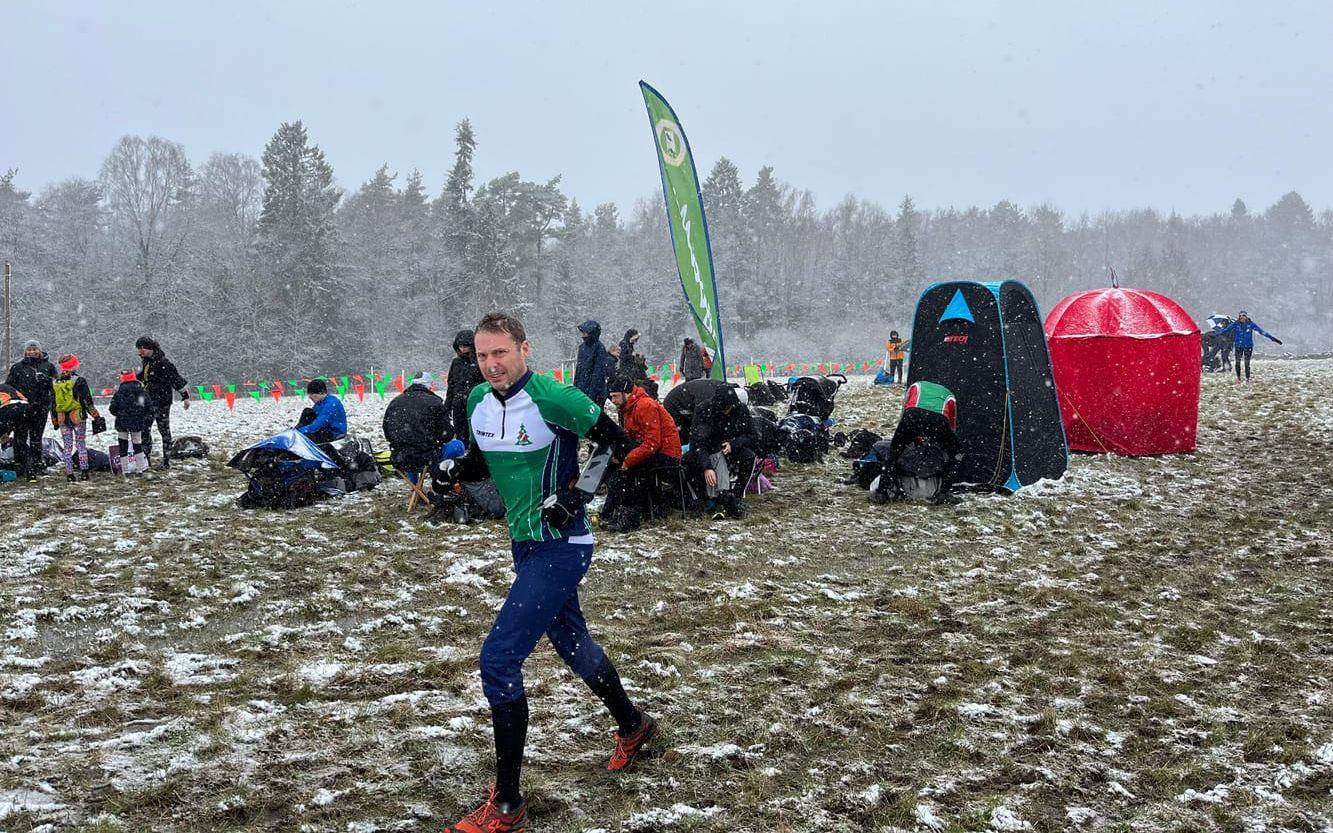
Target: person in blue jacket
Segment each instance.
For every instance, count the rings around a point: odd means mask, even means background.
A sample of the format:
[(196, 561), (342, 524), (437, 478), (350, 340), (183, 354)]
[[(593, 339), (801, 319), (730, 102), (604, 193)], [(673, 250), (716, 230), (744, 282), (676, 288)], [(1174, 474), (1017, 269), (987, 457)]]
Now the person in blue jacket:
[(601, 331), (600, 324), (594, 320), (587, 320), (577, 328), (584, 339), (578, 351), (574, 382), (574, 386), (600, 407), (605, 404), (608, 394), (608, 385), (617, 363), (600, 340)]
[(304, 409), (298, 423), (297, 430), (316, 443), (330, 442), (347, 435), (347, 420), (344, 406), (338, 398), (328, 393), (326, 381), (319, 379), (312, 379), (308, 384), (306, 390), (314, 406)]
[[(1255, 330), (1281, 346), (1282, 341), (1269, 333), (1250, 319), (1246, 311), (1242, 310), (1232, 323), (1217, 333), (1218, 338), (1223, 338), (1229, 333), (1233, 334), (1235, 353), (1234, 366), (1238, 384), (1250, 382), (1250, 361), (1253, 351), (1253, 334)], [(1242, 357), (1244, 361), (1244, 380), (1241, 376)]]

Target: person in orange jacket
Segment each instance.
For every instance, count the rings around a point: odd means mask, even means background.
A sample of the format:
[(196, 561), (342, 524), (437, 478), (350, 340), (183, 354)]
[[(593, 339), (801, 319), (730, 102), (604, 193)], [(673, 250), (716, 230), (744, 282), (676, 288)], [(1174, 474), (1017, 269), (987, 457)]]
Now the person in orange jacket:
[(629, 532), (638, 527), (644, 514), (647, 490), (652, 487), (652, 473), (660, 468), (680, 466), (682, 447), (676, 424), (664, 406), (628, 377), (621, 376), (611, 380), (610, 399), (617, 407), (624, 430), (637, 444), (625, 457), (608, 482), (608, 496), (601, 515), (607, 520), (600, 527), (613, 532)]
[(903, 384), (903, 366), (906, 355), (907, 345), (899, 336), (897, 331), (893, 330), (885, 344), (888, 363), (886, 370), (890, 378), (890, 384)]

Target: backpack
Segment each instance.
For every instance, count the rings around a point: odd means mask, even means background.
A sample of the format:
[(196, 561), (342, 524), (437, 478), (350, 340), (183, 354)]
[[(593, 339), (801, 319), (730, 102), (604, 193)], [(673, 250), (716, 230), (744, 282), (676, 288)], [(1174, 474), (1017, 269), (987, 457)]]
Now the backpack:
[(788, 395), (785, 387), (773, 380), (762, 380), (748, 386), (749, 397), (751, 405), (773, 405), (781, 401), (787, 401)]
[(170, 450), (170, 456), (175, 459), (198, 458), (206, 458), (209, 452), (209, 447), (200, 436), (190, 435), (174, 438)]
[[(858, 428), (844, 438), (848, 446), (841, 452), (841, 456), (847, 459), (859, 460), (869, 452), (875, 444), (881, 441), (884, 437), (874, 432)], [(835, 435), (834, 443), (838, 445), (838, 437)]]
[(708, 351), (700, 346), (702, 367), (706, 376), (710, 374), (713, 364), (713, 360)]
[(248, 473), (249, 482), (246, 492), (237, 500), (241, 508), (295, 509), (313, 504), (317, 494), (315, 474), (298, 463), (274, 459), (260, 464)]
[(806, 414), (797, 413), (786, 417), (777, 425), (783, 434), (782, 453), (791, 461), (797, 463), (814, 463), (822, 459), (829, 446), (828, 432), (819, 420)]

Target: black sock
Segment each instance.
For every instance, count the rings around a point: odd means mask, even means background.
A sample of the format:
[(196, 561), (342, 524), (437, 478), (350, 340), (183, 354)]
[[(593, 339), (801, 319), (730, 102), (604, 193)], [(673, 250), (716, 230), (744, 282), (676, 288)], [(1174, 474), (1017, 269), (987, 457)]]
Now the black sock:
[(590, 688), (608, 708), (618, 725), (618, 731), (622, 737), (626, 737), (639, 730), (642, 721), (640, 713), (625, 692), (619, 675), (609, 658), (605, 656), (594, 675), (584, 679)]
[(129, 447), (129, 443), (128, 439), (118, 439), (117, 443), (119, 452), (122, 458), (127, 456)]
[(522, 801), (520, 789), (520, 775), (529, 717), (529, 710), (526, 695), (514, 701), (492, 706), (492, 719), (497, 760), (496, 775), (496, 801), (509, 805), (510, 809), (516, 808)]

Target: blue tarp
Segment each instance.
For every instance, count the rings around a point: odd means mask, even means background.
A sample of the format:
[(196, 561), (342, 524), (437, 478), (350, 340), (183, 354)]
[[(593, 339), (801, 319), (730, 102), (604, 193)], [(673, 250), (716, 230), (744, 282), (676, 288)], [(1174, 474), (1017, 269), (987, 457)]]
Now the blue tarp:
[(277, 451), (290, 453), (304, 468), (333, 470), (338, 468), (337, 464), (314, 443), (307, 437), (294, 429), (288, 429), (254, 444), (235, 455), (228, 465), (245, 472), (252, 466), (256, 451)]

